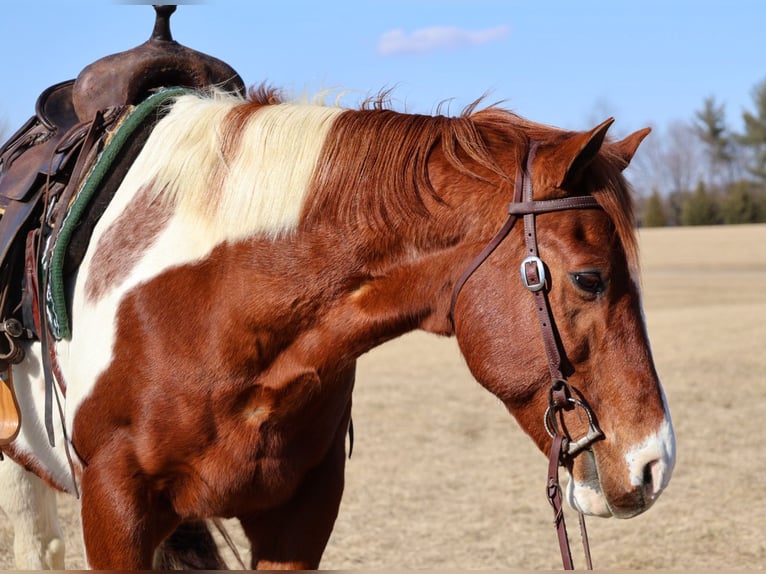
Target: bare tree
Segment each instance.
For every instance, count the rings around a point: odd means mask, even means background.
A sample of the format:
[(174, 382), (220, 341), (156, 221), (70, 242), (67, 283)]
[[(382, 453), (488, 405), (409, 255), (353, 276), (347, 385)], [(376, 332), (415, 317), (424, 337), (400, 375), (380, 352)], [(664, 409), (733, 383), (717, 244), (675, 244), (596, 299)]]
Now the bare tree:
[(704, 180), (705, 168), (703, 150), (691, 124), (687, 122), (674, 121), (665, 130), (655, 129), (641, 149), (641, 153), (636, 156), (636, 166), (631, 176), (634, 186), (642, 196), (647, 196), (656, 191), (663, 195), (678, 192), (685, 192), (693, 189), (697, 182)]

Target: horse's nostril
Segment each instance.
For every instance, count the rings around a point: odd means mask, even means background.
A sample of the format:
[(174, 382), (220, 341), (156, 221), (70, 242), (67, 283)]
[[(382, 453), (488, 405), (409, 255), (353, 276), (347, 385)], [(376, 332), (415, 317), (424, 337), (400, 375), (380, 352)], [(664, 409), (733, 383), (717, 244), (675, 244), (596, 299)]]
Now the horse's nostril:
[(662, 488), (661, 483), (661, 461), (656, 459), (646, 464), (643, 469), (642, 483), (644, 487), (651, 496), (656, 496)]
[(642, 480), (642, 484), (646, 486), (646, 485), (650, 485), (653, 481), (652, 472), (652, 467), (656, 461), (653, 461), (644, 466)]

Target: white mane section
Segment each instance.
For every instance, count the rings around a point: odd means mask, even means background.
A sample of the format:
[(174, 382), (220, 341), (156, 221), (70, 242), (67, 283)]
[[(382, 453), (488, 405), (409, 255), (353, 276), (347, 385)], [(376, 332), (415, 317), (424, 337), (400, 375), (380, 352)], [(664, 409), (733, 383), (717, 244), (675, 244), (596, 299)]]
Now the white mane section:
[(248, 104), (239, 97), (219, 93), (209, 97), (190, 95), (180, 97), (165, 118), (159, 122), (132, 169), (146, 181), (153, 181), (159, 199), (172, 205), (180, 217), (193, 221), (197, 230), (213, 243), (240, 239), (257, 234), (275, 237), (289, 233), (298, 224), (312, 175), (328, 131), (343, 109), (308, 104), (286, 103), (260, 107), (247, 120), (238, 147), (226, 166), (222, 155), (221, 136), (227, 115), (238, 106)]

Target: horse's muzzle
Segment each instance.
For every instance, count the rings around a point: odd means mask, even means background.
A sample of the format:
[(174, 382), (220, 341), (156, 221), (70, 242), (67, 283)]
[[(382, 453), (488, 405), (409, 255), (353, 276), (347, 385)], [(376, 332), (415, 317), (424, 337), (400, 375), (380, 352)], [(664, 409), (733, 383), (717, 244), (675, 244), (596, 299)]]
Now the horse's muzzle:
[(602, 443), (580, 453), (575, 461), (566, 490), (566, 497), (570, 506), (585, 514), (604, 517), (631, 518), (649, 509), (663, 492), (671, 477), (675, 461), (675, 440), (670, 422), (665, 420), (657, 433), (646, 438), (642, 443), (626, 452), (621, 459), (611, 464), (599, 459), (606, 455), (608, 445)]

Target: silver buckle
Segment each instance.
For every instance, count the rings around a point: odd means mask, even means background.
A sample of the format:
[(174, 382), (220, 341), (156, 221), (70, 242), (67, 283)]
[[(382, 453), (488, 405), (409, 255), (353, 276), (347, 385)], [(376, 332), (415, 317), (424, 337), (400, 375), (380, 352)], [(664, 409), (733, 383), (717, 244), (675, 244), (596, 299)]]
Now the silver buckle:
[[(543, 261), (538, 256), (530, 256), (521, 261), (520, 272), (522, 281), (524, 285), (529, 291), (534, 292), (540, 291), (544, 288), (546, 280), (545, 269)], [(538, 281), (535, 283), (530, 283), (526, 271), (526, 265), (533, 262), (537, 268)]]

